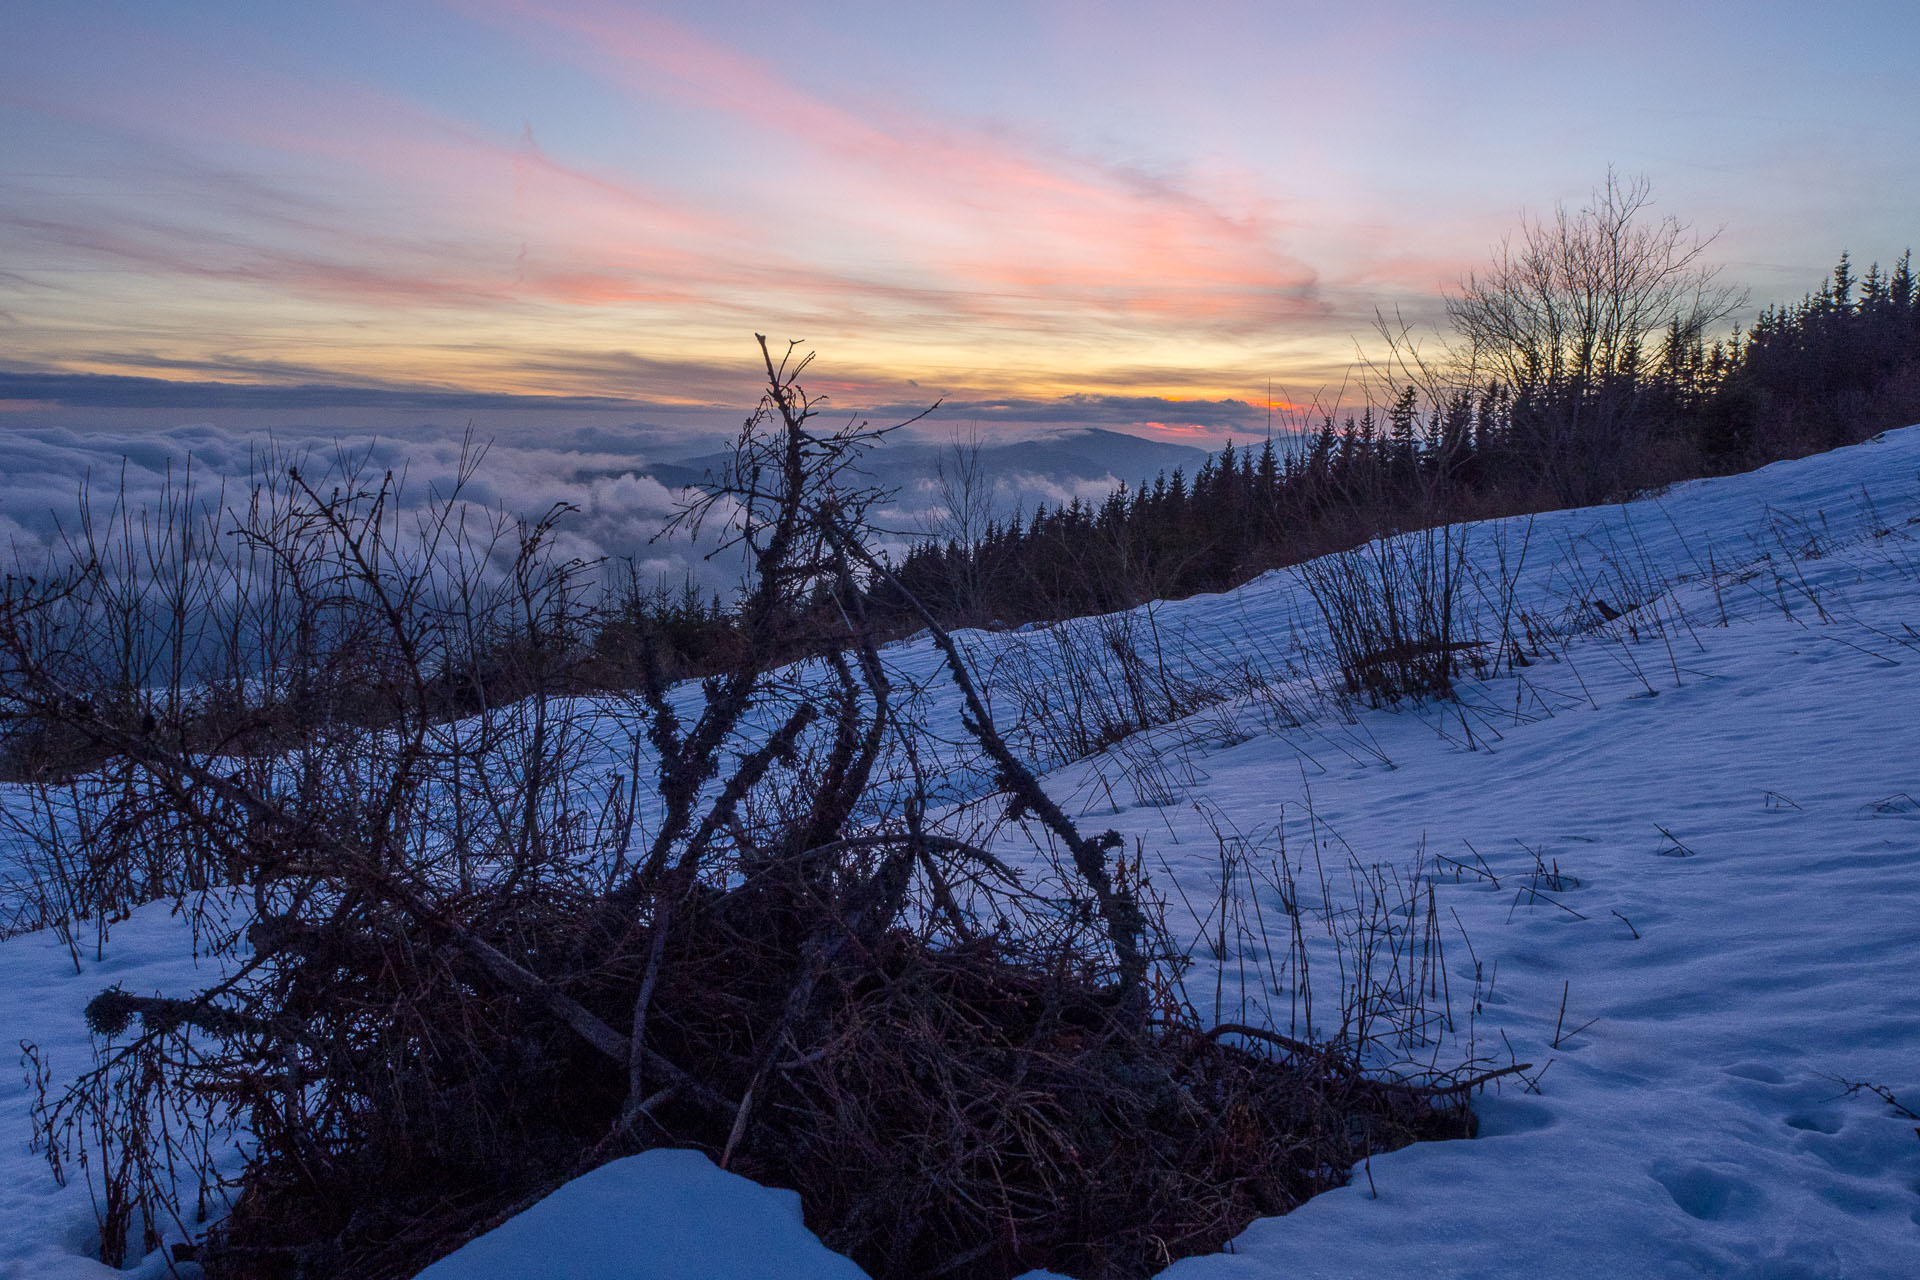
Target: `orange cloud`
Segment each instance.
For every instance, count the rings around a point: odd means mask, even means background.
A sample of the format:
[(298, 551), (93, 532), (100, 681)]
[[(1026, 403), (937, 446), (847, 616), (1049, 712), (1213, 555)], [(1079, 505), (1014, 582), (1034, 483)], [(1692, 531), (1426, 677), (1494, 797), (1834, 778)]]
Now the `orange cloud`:
[(1195, 423), (1179, 423), (1156, 421), (1150, 421), (1138, 424), (1159, 434), (1180, 437), (1209, 437), (1220, 434), (1221, 428)]

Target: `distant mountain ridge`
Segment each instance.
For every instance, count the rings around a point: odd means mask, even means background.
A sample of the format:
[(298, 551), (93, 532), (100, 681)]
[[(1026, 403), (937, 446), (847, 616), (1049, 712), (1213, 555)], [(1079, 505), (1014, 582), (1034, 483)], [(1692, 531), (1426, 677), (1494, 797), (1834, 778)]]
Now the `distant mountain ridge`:
[[(1109, 476), (1128, 485), (1180, 467), (1191, 473), (1205, 460), (1209, 451), (1195, 446), (1156, 441), (1109, 429), (1087, 428), (1007, 443), (980, 443), (978, 459), (988, 480), (1030, 475), (1061, 483), (1095, 481)], [(915, 481), (935, 476), (943, 460), (951, 464), (956, 446), (952, 443), (914, 441), (886, 442), (867, 455), (863, 467), (882, 488), (905, 488)], [(637, 470), (670, 487), (692, 487), (721, 472), (732, 454), (722, 451), (666, 462), (649, 463)]]

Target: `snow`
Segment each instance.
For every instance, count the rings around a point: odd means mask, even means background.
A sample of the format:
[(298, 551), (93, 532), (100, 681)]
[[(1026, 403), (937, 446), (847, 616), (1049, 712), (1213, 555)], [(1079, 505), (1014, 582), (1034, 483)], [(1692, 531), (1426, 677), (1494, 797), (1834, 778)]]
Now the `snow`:
[[(1446, 1029), (1406, 1060), (1532, 1062), (1538, 1089), (1510, 1076), (1476, 1098), (1478, 1140), (1418, 1145), (1373, 1159), (1347, 1186), (1247, 1229), (1225, 1253), (1175, 1263), (1168, 1277), (1535, 1276), (1908, 1277), (1920, 1274), (1920, 1145), (1911, 1120), (1851, 1082), (1870, 1081), (1920, 1111), (1920, 534), (1920, 426), (1848, 450), (1673, 489), (1658, 499), (1476, 528), (1476, 554), (1528, 546), (1515, 598), (1568, 633), (1564, 645), (1520, 672), (1466, 685), (1461, 706), (1322, 713), (1291, 728), (1242, 699), (1050, 773), (1053, 793), (1142, 848), (1183, 941), (1218, 929), (1223, 825), (1251, 849), (1354, 865), (1427, 866), (1445, 935)], [(793, 1193), (755, 1188), (689, 1152), (653, 1152), (589, 1173), (423, 1274), (442, 1280), (530, 1274), (578, 1276), (859, 1275), (804, 1230)], [(0, 942), (0, 1033), (39, 1042), (65, 1079), (90, 1059), (79, 1008), (105, 984), (177, 992), (197, 981), (186, 923), (159, 903), (116, 925), (99, 961), (84, 952), (79, 975), (65, 947), (44, 931)], [(0, 1277), (95, 1277), (85, 1189), (58, 1190), (26, 1145), (31, 1091), (0, 1078)], [(1297, 574), (1274, 572), (1234, 592), (1157, 606), (1154, 615), (1196, 678), (1252, 663), (1283, 672), (1315, 625)], [(1197, 1005), (1236, 1022), (1295, 1016), (1244, 935), (1195, 949), (1188, 987)], [(954, 715), (926, 638), (887, 651), (896, 670), (923, 683), (937, 719)], [(990, 664), (1045, 635), (970, 635), (971, 650)], [(1580, 602), (1601, 594), (1642, 607), (1604, 626)], [(1272, 886), (1242, 880), (1254, 908), (1284, 919)], [(1561, 877), (1543, 887), (1535, 860)]]
[[(1896, 797), (1913, 789), (1920, 742), (1920, 659), (1887, 666), (1780, 618), (1707, 633), (1687, 664), (1703, 673), (1648, 699), (1623, 680), (1593, 690), (1599, 705), (1507, 731), (1491, 751), (1439, 750), (1382, 729), (1382, 745), (1396, 765), (1311, 779), (1315, 812), (1354, 844), (1387, 857), (1423, 838), (1436, 851), (1472, 843), (1503, 878), (1532, 862), (1515, 841), (1545, 849), (1580, 886), (1552, 894), (1587, 920), (1538, 903), (1513, 910), (1514, 888), (1467, 876), (1442, 890), (1483, 962), (1499, 964), (1492, 1018), (1523, 1060), (1552, 1063), (1537, 1097), (1509, 1088), (1476, 1103), (1485, 1123), (1480, 1141), (1423, 1145), (1372, 1160), (1370, 1173), (1282, 1218), (1255, 1224), (1228, 1255), (1178, 1263), (1169, 1277), (1450, 1275), (1889, 1277), (1920, 1274), (1920, 1145), (1911, 1126), (1873, 1099), (1847, 1098), (1842, 1080), (1873, 1079), (1909, 1101), (1920, 1098), (1920, 817)], [(1282, 751), (1255, 741), (1209, 762), (1211, 792), (1229, 809), (1303, 805), (1305, 783)], [(1912, 613), (1914, 580), (1881, 588), (1859, 557), (1835, 558), (1828, 572), (1870, 619)], [(1567, 1029), (1596, 1022), (1553, 1048), (1564, 982)], [(1473, 976), (1458, 949), (1448, 955), (1458, 989)], [(1693, 856), (1661, 856), (1667, 828)]]
[[(217, 960), (208, 958), (188, 915), (163, 902), (148, 904), (114, 926), (104, 948), (83, 932), (76, 955), (49, 929), (0, 942), (0, 1042), (9, 1050), (30, 1042), (37, 1045), (54, 1074), (49, 1096), (92, 1064), (93, 1056), (82, 1014), (85, 1005), (103, 989), (119, 984), (132, 990), (177, 993), (206, 986), (221, 976)], [(96, 1262), (98, 1231), (86, 1183), (75, 1168), (67, 1186), (57, 1187), (43, 1158), (29, 1150), (29, 1111), (36, 1095), (23, 1067), (0, 1075), (0, 1280), (93, 1280), (130, 1274), (149, 1278), (169, 1275), (165, 1249), (157, 1250), (129, 1273)], [(185, 1231), (173, 1230), (167, 1242), (185, 1239)]]
[(419, 1280), (520, 1280), (535, 1275), (551, 1280), (856, 1280), (865, 1274), (849, 1260), (825, 1248), (803, 1225), (799, 1193), (767, 1188), (716, 1167), (703, 1153), (678, 1150), (655, 1150), (609, 1163), (571, 1182), (512, 1219), (424, 1270)]

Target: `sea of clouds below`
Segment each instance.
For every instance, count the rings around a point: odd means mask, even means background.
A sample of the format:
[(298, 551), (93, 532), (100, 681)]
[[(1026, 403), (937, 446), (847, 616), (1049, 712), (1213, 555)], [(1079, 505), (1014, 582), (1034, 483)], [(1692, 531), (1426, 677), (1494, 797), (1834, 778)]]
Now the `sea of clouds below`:
[[(460, 493), (465, 503), (525, 520), (537, 519), (559, 503), (572, 508), (559, 523), (553, 550), (625, 576), (630, 562), (642, 584), (675, 587), (690, 579), (706, 591), (730, 592), (741, 576), (737, 557), (714, 554), (712, 532), (697, 541), (664, 530), (688, 496), (646, 473), (647, 466), (710, 452), (722, 443), (719, 436), (694, 437), (649, 426), (563, 426), (485, 438), (461, 426), (418, 425), (383, 432), (277, 427), (269, 431), (201, 423), (160, 429), (107, 426), (91, 429), (43, 426), (10, 427), (0, 434), (0, 545), (7, 548), (8, 569), (32, 572), (76, 525), (84, 495), (97, 517), (122, 498), (136, 511), (190, 479), (198, 499), (241, 508), (258, 477), (296, 463), (308, 477), (340, 474), (341, 466), (359, 463), (363, 479), (375, 483), (392, 470), (404, 507), (420, 508), (450, 494), (471, 455), (482, 454)], [(883, 544), (898, 549), (917, 536), (941, 530), (946, 513), (930, 465), (937, 451), (923, 448), (900, 456), (927, 467), (874, 467), (875, 482), (893, 490), (893, 498), (874, 513)], [(994, 512), (998, 518), (1079, 497), (1096, 501), (1119, 484), (1117, 477), (1003, 471), (992, 476)]]

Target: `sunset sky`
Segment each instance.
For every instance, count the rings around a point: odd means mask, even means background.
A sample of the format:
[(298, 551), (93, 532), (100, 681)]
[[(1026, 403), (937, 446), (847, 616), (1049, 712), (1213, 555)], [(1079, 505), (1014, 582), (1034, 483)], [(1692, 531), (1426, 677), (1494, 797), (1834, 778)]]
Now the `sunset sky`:
[[(821, 353), (816, 387), (853, 409), (947, 399), (960, 416), (988, 422), (1081, 422), (1201, 436), (1245, 427), (1272, 382), (1295, 402), (1332, 395), (1378, 307), (1421, 321), (1522, 213), (1581, 201), (1611, 166), (1652, 179), (1659, 210), (1722, 232), (1714, 254), (1759, 303), (1812, 289), (1842, 248), (1887, 262), (1920, 237), (1920, 5), (1890, 3), (1316, 4), (786, 4), (520, 0), (299, 4), (5, 0), (0, 59), (0, 405), (0, 425), (97, 417), (167, 426), (211, 415), (486, 413), (523, 396), (575, 397), (550, 407), (671, 424), (734, 414), (753, 398), (752, 333), (803, 339)], [(257, 391), (65, 380), (62, 373), (258, 386)]]

